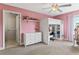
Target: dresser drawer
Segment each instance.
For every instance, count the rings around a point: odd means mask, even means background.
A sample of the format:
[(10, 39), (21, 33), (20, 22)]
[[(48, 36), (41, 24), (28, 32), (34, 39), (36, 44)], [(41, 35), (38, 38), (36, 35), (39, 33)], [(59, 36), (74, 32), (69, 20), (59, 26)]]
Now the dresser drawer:
[(25, 45), (28, 45), (40, 42), (42, 41), (41, 37), (41, 33), (35, 33), (37, 32), (33, 33), (35, 32), (31, 33), (26, 33), (25, 37), (24, 41), (25, 39)]

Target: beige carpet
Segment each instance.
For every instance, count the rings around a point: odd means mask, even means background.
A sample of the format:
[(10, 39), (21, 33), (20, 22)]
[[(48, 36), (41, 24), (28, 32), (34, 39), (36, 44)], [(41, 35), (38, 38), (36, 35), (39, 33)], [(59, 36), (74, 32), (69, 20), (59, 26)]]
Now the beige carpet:
[(55, 39), (54, 43), (52, 40), (50, 43), (50, 45), (46, 45), (42, 43), (40, 43), (28, 46), (26, 48), (22, 47), (18, 47), (6, 49), (1, 51), (0, 52), (1, 55), (72, 55), (73, 54), (74, 55), (79, 54), (79, 47), (74, 47), (72, 46), (72, 42), (62, 41), (56, 41)]

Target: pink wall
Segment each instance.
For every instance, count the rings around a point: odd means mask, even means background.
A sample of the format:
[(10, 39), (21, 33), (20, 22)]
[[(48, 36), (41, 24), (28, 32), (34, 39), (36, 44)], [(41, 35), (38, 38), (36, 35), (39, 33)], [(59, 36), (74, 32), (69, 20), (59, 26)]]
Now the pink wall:
[(22, 32), (22, 33), (31, 32), (35, 32), (35, 22), (32, 21), (32, 22), (23, 21), (21, 22), (22, 26), (21, 24)]
[(2, 45), (3, 40), (2, 42), (3, 37), (2, 39), (3, 34), (2, 32), (4, 30), (1, 28), (3, 28), (2, 24), (3, 26), (2, 19), (2, 11), (0, 11), (0, 48)]
[(71, 29), (69, 28), (72, 23), (71, 22), (73, 18), (74, 15), (79, 15), (79, 10), (78, 10), (68, 13), (56, 16), (53, 18), (60, 19), (64, 20), (64, 33), (66, 40), (70, 40), (71, 41), (70, 39), (72, 39), (68, 36), (71, 36)]
[(64, 22), (64, 33), (65, 37), (64, 35), (65, 39), (67, 39), (68, 34), (67, 36), (68, 32), (67, 33), (68, 29), (67, 31), (68, 23), (68, 17), (64, 15), (58, 15), (60, 16), (55, 16), (54, 18), (63, 20)]
[[(33, 17), (39, 19), (51, 17), (52, 19), (52, 16), (50, 16), (43, 14), (37, 13), (32, 11), (26, 10), (19, 8), (15, 7), (2, 4), (0, 4), (0, 11), (5, 10), (9, 10), (17, 12), (19, 12), (23, 15), (21, 16), (28, 16)], [(29, 32), (34, 32), (35, 30), (35, 23), (33, 22), (25, 23), (27, 22), (22, 21), (21, 28), (21, 33), (24, 32), (22, 33)], [(2, 44), (3, 37), (2, 36), (3, 30), (2, 26), (3, 27), (2, 23), (3, 25), (2, 13), (1, 11), (0, 14), (0, 47), (4, 46)]]

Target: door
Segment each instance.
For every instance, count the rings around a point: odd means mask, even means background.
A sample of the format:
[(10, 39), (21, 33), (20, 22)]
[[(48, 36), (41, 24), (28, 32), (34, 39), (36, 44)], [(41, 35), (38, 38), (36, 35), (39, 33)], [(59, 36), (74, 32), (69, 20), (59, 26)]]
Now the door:
[[(8, 44), (14, 44), (15, 43), (15, 45), (17, 45), (17, 43), (20, 44), (21, 41), (20, 39), (21, 36), (20, 36), (20, 24), (21, 24), (20, 21), (21, 20), (21, 14), (20, 13), (14, 12), (13, 11), (9, 11), (9, 10), (3, 10), (3, 47), (5, 49), (6, 46), (8, 45), (6, 43), (8, 43)], [(14, 41), (12, 41), (12, 39), (15, 39)], [(9, 42), (6, 42), (9, 41)], [(13, 43), (13, 42), (15, 42)], [(11, 42), (10, 42), (11, 41)], [(18, 42), (19, 42), (19, 43)]]
[(60, 25), (55, 26), (57, 27), (56, 30), (57, 38), (60, 38)]
[(5, 44), (7, 48), (10, 47), (16, 46), (17, 45), (16, 40), (16, 15), (11, 13), (7, 13), (6, 11), (5, 16)]

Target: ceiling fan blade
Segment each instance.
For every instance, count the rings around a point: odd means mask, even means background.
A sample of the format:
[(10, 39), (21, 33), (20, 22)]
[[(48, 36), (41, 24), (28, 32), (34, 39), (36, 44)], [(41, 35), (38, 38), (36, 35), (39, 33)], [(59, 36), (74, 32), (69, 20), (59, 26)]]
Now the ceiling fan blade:
[(62, 12), (62, 10), (60, 9), (57, 10), (60, 12)]
[(52, 7), (48, 7), (46, 8), (41, 8), (44, 9), (50, 9)]
[(58, 6), (60, 7), (68, 7), (73, 5), (70, 4), (67, 4), (63, 5)]

